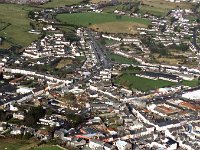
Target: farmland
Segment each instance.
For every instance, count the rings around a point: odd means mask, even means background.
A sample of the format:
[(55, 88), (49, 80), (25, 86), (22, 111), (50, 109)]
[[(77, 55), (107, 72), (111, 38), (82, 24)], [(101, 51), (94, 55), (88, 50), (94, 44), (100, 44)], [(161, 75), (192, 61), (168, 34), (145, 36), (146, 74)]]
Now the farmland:
[(174, 9), (179, 7), (182, 8), (189, 9), (193, 7), (194, 6), (190, 3), (186, 2), (177, 3), (173, 3), (162, 0), (141, 0), (142, 4), (140, 7), (141, 7), (140, 10), (143, 13), (151, 13), (155, 15), (166, 15), (169, 10)]
[(144, 27), (151, 23), (150, 22), (150, 21), (146, 19), (136, 18), (131, 17), (127, 16), (118, 16), (113, 14), (105, 13), (96, 13), (87, 12), (83, 13), (65, 14), (59, 14), (57, 17), (58, 20), (64, 23), (70, 24), (74, 25), (79, 26), (89, 27), (95, 30), (103, 32), (116, 33), (130, 33), (135, 34), (136, 32), (136, 28), (140, 26), (140, 27), (143, 26)]
[(23, 5), (9, 4), (0, 4), (0, 30), (0, 37), (3, 37), (7, 42), (4, 43), (6, 44), (0, 45), (0, 48), (8, 48), (12, 45), (18, 45), (25, 46), (29, 45), (32, 41), (36, 40), (38, 37), (37, 35), (30, 34), (27, 32), (30, 28), (30, 21), (28, 17), (28, 12), (34, 8), (27, 6)]
[(146, 25), (150, 24), (150, 21), (146, 20), (148, 19), (135, 18), (127, 16), (122, 16), (118, 18), (117, 15), (105, 13), (96, 13), (86, 12), (82, 13), (66, 14), (59, 14), (56, 18), (62, 22), (79, 26), (83, 26), (87, 27), (94, 24), (97, 24), (111, 22), (115, 23), (118, 22), (133, 22), (142, 24), (146, 24)]
[(137, 28), (140, 27), (147, 27), (146, 25), (139, 23), (127, 22), (123, 21), (125, 22), (110, 22), (99, 24), (92, 25), (90, 26), (93, 30), (101, 32), (114, 33), (123, 33), (136, 34), (137, 32)]
[(128, 74), (123, 74), (117, 78), (114, 82), (117, 84), (127, 87), (130, 89), (136, 89), (142, 91), (148, 91), (153, 89), (157, 89), (163, 87), (171, 86), (175, 84), (173, 83), (168, 81), (160, 80), (153, 80), (140, 77), (134, 76), (136, 75)]
[(73, 5), (78, 4), (82, 2), (82, 0), (51, 0), (51, 1), (40, 6), (40, 7), (47, 8), (61, 7), (67, 5)]

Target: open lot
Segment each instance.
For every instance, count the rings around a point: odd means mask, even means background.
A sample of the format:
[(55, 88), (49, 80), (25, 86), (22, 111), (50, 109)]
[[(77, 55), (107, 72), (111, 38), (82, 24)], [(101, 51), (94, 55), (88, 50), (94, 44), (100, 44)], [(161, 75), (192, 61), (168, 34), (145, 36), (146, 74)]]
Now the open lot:
[(153, 89), (157, 89), (163, 87), (171, 86), (175, 84), (173, 83), (168, 81), (160, 80), (153, 80), (140, 77), (135, 76), (135, 75), (128, 74), (124, 74), (120, 76), (115, 80), (115, 83), (129, 88), (130, 89), (136, 89), (142, 91), (148, 91)]
[[(9, 4), (0, 4), (0, 22), (4, 22), (2, 23), (4, 24), (0, 23), (0, 28), (4, 30), (0, 30), (0, 37), (4, 37), (6, 39), (7, 43), (4, 43), (7, 45), (0, 45), (0, 49), (3, 48), (7, 48), (13, 44), (14, 45), (19, 44), (17, 45), (26, 46), (30, 44), (30, 43), (38, 38), (38, 35), (31, 34), (27, 32), (30, 28), (30, 21), (28, 17), (28, 12), (34, 8), (27, 6), (23, 5)], [(6, 24), (10, 24), (10, 25), (3, 29), (3, 26), (4, 28)]]
[(61, 7), (67, 5), (73, 5), (78, 4), (82, 2), (82, 0), (51, 0), (51, 1), (45, 4), (44, 4), (40, 6), (46, 8)]
[(83, 13), (65, 14), (59, 14), (57, 17), (57, 19), (64, 23), (71, 24), (78, 26), (90, 27), (96, 30), (104, 32), (117, 33), (132, 33), (132, 34), (136, 32), (136, 28), (139, 26), (143, 26), (144, 27), (151, 23), (150, 22), (150, 21), (146, 19), (136, 18), (131, 17), (127, 16), (118, 16), (114, 14), (104, 13), (96, 13), (87, 12)]

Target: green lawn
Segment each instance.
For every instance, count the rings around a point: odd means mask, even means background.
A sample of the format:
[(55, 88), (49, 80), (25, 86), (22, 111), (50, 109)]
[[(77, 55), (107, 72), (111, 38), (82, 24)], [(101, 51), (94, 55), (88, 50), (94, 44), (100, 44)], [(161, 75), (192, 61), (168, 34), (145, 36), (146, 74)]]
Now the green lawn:
[[(11, 25), (5, 28), (4, 30), (0, 31), (0, 38), (1, 36), (3, 37), (11, 44), (16, 44), (20, 45), (25, 46), (29, 45), (30, 43), (38, 38), (38, 35), (31, 34), (27, 32), (30, 28), (30, 21), (28, 17), (28, 12), (31, 10), (33, 10), (33, 8), (28, 6), (23, 5), (9, 4), (0, 4), (0, 22), (2, 22), (5, 24), (0, 24), (0, 28), (6, 24), (10, 23)], [(0, 47), (1, 49), (1, 45)]]
[(138, 64), (138, 62), (133, 59), (128, 58), (112, 53), (108, 53), (108, 57), (113, 61), (116, 63), (121, 64)]
[(40, 6), (46, 8), (50, 8), (61, 7), (67, 5), (73, 5), (78, 4), (82, 2), (82, 0), (50, 0), (52, 1), (42, 5)]
[(113, 14), (105, 13), (101, 13), (85, 12), (86, 13), (82, 13), (64, 14), (59, 14), (57, 17), (57, 19), (64, 23), (71, 24), (79, 26), (89, 26), (93, 24), (100, 24), (110, 22), (132, 22), (139, 23), (147, 25), (150, 24), (150, 21), (146, 19), (136, 18), (131, 17), (127, 16), (121, 16), (121, 18), (118, 18), (117, 15)]
[(194, 87), (198, 86), (198, 81), (199, 80), (195, 79), (191, 81), (187, 81), (185, 80), (181, 83), (186, 86)]
[(114, 82), (117, 84), (127, 87), (130, 89), (135, 89), (146, 92), (147, 91), (154, 89), (158, 89), (158, 88), (170, 86), (174, 85), (174, 83), (168, 81), (160, 80), (153, 80), (140, 77), (135, 76), (135, 75), (128, 74), (124, 74), (118, 77)]

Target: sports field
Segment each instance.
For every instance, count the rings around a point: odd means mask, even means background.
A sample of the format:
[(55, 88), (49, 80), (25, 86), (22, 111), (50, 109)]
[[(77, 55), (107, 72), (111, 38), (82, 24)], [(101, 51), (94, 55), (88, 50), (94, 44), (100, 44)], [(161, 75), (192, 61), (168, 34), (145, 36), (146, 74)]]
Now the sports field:
[(140, 77), (135, 76), (135, 75), (128, 74), (124, 74), (120, 76), (114, 81), (114, 82), (119, 85), (121, 85), (130, 89), (135, 89), (145, 92), (151, 90), (160, 88), (174, 85), (174, 83), (168, 81), (160, 80), (153, 80)]
[(13, 45), (17, 44), (19, 45), (26, 46), (30, 44), (30, 43), (38, 38), (38, 35), (31, 34), (26, 31), (30, 30), (30, 21), (28, 17), (28, 12), (34, 8), (27, 6), (23, 5), (9, 4), (0, 4), (0, 37), (1, 37), (5, 38), (7, 42), (3, 43), (3, 45), (0, 45), (0, 48), (7, 48), (11, 46), (13, 43)]

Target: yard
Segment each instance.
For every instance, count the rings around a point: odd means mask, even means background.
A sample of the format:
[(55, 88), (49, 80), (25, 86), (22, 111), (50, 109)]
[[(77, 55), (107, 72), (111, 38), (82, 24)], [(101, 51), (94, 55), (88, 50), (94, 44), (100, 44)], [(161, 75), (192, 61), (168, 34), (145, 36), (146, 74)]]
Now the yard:
[(130, 33), (135, 34), (136, 32), (136, 28), (140, 26), (146, 27), (150, 22), (149, 20), (140, 18), (136, 18), (127, 16), (119, 16), (114, 14), (104, 13), (98, 13), (88, 12), (84, 12), (84, 13), (64, 14), (59, 14), (57, 17), (58, 20), (64, 23), (79, 26), (90, 27), (96, 30), (104, 32), (117, 33)]
[(50, 0), (52, 1), (45, 4), (41, 5), (41, 7), (46, 8), (50, 8), (61, 7), (67, 5), (73, 5), (78, 4), (82, 2), (82, 0)]
[(160, 88), (174, 85), (174, 83), (168, 81), (160, 80), (153, 80), (140, 77), (138, 77), (133, 74), (134, 75), (130, 74), (123, 74), (117, 78), (114, 82), (119, 85), (121, 85), (129, 88), (130, 89), (135, 89), (146, 92), (147, 91)]
[(4, 42), (3, 45), (0, 45), (0, 49), (3, 48), (9, 48), (13, 43), (13, 45), (17, 45), (26, 46), (30, 44), (30, 43), (38, 38), (38, 35), (31, 34), (27, 32), (30, 28), (30, 21), (28, 17), (28, 12), (34, 8), (27, 6), (23, 5), (9, 4), (0, 4), (0, 30), (0, 37), (4, 37), (7, 42)]

